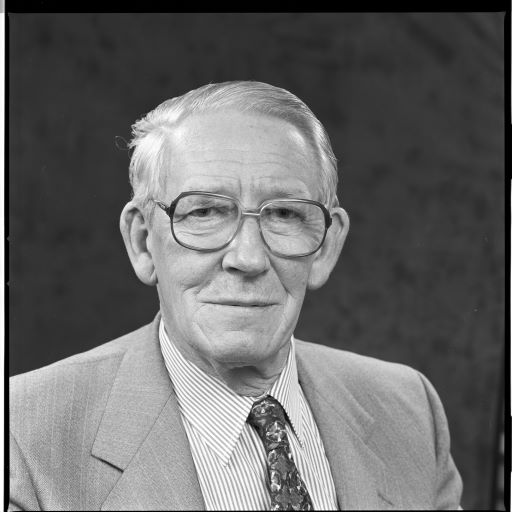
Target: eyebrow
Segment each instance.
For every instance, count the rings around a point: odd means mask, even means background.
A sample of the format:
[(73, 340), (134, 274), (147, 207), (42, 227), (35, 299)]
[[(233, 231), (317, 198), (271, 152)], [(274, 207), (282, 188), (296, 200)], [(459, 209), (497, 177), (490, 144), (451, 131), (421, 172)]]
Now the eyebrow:
[[(310, 199), (309, 194), (305, 193), (305, 190), (293, 189), (295, 190), (287, 190), (276, 188), (278, 189), (261, 191), (258, 195), (266, 199), (262, 200), (273, 199), (287, 198), (294, 199)], [(188, 192), (193, 191), (217, 194), (236, 198), (240, 195), (239, 193), (221, 186), (209, 187), (201, 186), (199, 187), (187, 187), (181, 192)]]
[(262, 191), (266, 195), (271, 195), (275, 196), (284, 197), (295, 198), (304, 196), (311, 195), (311, 192), (305, 185), (301, 186), (295, 183), (294, 184), (278, 183), (272, 183), (267, 185)]
[(293, 191), (277, 189), (275, 190), (269, 191), (267, 195), (278, 198), (304, 198), (303, 196), (309, 195), (304, 192), (304, 190), (298, 190), (300, 189), (292, 190)]

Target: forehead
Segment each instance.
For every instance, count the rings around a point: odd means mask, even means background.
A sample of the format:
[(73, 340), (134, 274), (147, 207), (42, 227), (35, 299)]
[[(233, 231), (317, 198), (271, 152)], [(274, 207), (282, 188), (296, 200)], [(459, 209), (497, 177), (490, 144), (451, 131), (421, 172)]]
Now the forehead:
[(196, 189), (231, 193), (244, 196), (265, 195), (269, 196), (292, 195), (317, 199), (320, 189), (318, 181), (319, 173), (318, 165), (312, 149), (302, 133), (293, 125), (278, 118), (232, 111), (200, 114), (188, 117), (170, 134), (167, 156), (167, 192), (174, 194)]

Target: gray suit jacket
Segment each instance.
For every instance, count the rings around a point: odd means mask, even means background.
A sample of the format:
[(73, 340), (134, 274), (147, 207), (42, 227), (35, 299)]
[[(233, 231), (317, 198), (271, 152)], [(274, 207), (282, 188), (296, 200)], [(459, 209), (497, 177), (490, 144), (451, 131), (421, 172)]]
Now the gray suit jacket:
[[(204, 502), (174, 392), (159, 349), (158, 316), (153, 323), (109, 343), (41, 369), (10, 379), (10, 509), (15, 510), (169, 510), (204, 509)], [(334, 479), (339, 505), (343, 509), (454, 509), (459, 505), (462, 483), (449, 452), (449, 432), (441, 403), (430, 383), (419, 373), (407, 367), (317, 345), (297, 341), (298, 376), (318, 425)]]

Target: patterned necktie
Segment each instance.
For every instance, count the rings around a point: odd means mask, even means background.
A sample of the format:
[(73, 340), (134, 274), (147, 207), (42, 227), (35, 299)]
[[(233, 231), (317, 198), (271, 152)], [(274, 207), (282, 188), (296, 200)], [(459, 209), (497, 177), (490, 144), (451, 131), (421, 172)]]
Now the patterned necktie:
[(254, 426), (264, 445), (266, 456), (269, 488), (271, 499), (271, 505), (270, 510), (313, 510), (312, 501), (303, 481), (300, 476), (292, 456), (287, 433), (285, 428), (286, 420), (283, 408), (274, 398), (267, 396), (254, 403), (246, 422)]

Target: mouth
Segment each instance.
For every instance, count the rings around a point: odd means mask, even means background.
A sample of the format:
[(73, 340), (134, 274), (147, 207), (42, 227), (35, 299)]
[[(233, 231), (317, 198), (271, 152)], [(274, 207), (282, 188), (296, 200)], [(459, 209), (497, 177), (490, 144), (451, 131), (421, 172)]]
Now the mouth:
[(220, 300), (215, 301), (207, 302), (212, 305), (233, 307), (248, 308), (263, 308), (277, 305), (271, 302), (255, 300)]

